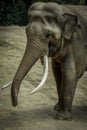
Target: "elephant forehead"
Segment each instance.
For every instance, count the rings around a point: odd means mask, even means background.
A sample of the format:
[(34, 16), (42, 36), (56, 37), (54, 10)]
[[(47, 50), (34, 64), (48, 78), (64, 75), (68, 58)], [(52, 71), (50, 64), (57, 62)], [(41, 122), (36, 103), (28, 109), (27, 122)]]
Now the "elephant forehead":
[(37, 3), (33, 3), (30, 7), (29, 10), (35, 10), (42, 9), (45, 4), (46, 3), (40, 2), (35, 2)]
[(42, 11), (34, 10), (33, 11), (29, 11), (29, 13), (28, 14), (32, 16), (38, 16), (42, 17), (49, 16), (54, 16), (54, 14), (50, 12), (45, 11), (44, 9), (44, 11), (40, 10)]
[(29, 9), (29, 13), (33, 14), (44, 15), (52, 15), (57, 14), (55, 15), (60, 14), (62, 14), (62, 11), (61, 6), (55, 3), (50, 2), (46, 3), (39, 2), (35, 3), (32, 5), (31, 6)]
[(51, 2), (44, 3), (42, 2), (37, 2), (33, 4), (32, 4), (29, 9), (29, 11), (32, 10), (36, 10), (40, 11), (43, 10), (44, 12), (44, 10), (48, 12), (52, 12), (53, 14), (54, 11), (58, 11), (58, 12), (62, 13), (61, 6), (58, 4)]

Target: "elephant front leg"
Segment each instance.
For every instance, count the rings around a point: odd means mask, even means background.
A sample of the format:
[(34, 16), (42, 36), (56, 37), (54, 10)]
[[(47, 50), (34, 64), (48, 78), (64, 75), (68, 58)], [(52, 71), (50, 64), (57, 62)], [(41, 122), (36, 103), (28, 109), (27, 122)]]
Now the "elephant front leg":
[(58, 101), (56, 105), (54, 107), (55, 110), (57, 111), (61, 110), (60, 109), (59, 101), (60, 99), (61, 85), (62, 76), (61, 69), (61, 64), (52, 59), (52, 67), (54, 76), (56, 83), (58, 96)]
[(72, 58), (69, 59), (68, 58), (64, 64), (63, 63), (62, 70), (62, 82), (61, 87), (60, 98), (59, 103), (61, 107), (59, 108), (61, 108), (57, 116), (58, 119), (64, 120), (68, 120), (72, 119), (72, 117), (71, 112), (73, 99), (74, 95), (77, 82), (76, 74), (75, 69), (74, 60), (73, 62)]

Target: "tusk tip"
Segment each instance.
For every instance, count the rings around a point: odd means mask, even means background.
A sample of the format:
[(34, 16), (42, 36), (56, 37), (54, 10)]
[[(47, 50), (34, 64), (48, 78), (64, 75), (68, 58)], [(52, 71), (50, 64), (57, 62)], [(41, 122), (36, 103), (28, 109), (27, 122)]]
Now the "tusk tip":
[(33, 91), (29, 93), (32, 95), (35, 94), (36, 91)]

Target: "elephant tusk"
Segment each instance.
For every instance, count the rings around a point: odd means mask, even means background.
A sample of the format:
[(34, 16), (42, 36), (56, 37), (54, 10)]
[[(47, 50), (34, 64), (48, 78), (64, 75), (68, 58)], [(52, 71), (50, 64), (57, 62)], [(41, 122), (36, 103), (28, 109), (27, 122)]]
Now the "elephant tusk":
[(32, 94), (33, 94), (37, 91), (43, 86), (46, 81), (48, 74), (48, 58), (46, 54), (44, 57), (43, 55), (43, 61), (44, 67), (42, 79), (40, 83), (31, 93)]
[(8, 87), (12, 84), (13, 81), (10, 81), (10, 82), (6, 84), (0, 88), (1, 90)]

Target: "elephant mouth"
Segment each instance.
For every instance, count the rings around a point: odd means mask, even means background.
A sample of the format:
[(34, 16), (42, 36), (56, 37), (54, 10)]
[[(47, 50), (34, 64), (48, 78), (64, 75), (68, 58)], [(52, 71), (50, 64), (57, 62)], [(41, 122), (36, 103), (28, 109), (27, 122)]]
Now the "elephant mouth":
[(49, 50), (48, 57), (52, 57), (51, 58), (56, 56), (58, 52), (58, 50), (57, 49), (53, 50), (50, 50), (50, 47)]
[(52, 57), (50, 58), (54, 57), (56, 57), (54, 56), (58, 53), (56, 52), (54, 53), (50, 53), (49, 52), (48, 57)]

